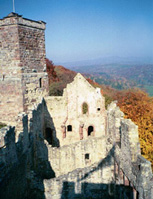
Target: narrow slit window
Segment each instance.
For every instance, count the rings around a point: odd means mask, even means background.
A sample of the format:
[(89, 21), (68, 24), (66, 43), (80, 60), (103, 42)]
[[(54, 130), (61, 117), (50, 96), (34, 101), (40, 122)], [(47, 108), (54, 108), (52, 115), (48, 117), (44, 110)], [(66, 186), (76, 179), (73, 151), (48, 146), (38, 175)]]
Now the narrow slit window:
[(2, 81), (4, 81), (5, 77), (5, 75), (2, 76)]
[(39, 87), (42, 88), (42, 78), (40, 78), (39, 81)]

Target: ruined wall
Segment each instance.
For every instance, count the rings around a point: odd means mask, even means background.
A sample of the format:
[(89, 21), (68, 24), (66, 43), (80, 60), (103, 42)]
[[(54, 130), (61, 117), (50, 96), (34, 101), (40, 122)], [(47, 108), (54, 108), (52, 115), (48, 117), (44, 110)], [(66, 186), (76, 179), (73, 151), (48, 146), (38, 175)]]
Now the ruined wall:
[[(123, 118), (123, 115), (117, 106), (113, 102), (109, 107), (107, 113), (107, 128), (108, 126), (107, 136), (99, 137), (90, 137), (86, 140), (83, 140), (70, 145), (57, 148), (51, 147), (44, 139), (43, 133), (49, 122), (45, 120), (50, 116), (46, 115), (48, 110), (44, 99), (33, 112), (32, 110), (31, 117), (28, 125), (28, 119), (26, 115), (22, 115), (23, 127), (23, 131), (19, 135), (19, 139), (17, 143), (15, 143), (15, 133), (14, 128), (4, 128), (0, 130), (0, 197), (4, 199), (7, 198), (13, 199), (26, 198), (67, 198), (95, 198), (132, 199), (153, 199), (153, 186), (151, 164), (140, 155), (140, 149), (138, 135), (137, 126), (129, 120)], [(52, 117), (48, 120), (51, 121)]]
[[(100, 94), (100, 89), (93, 88), (81, 74), (77, 74), (72, 83), (68, 84), (64, 92), (62, 97), (45, 97), (46, 105), (47, 103), (48, 110), (53, 119), (54, 125), (56, 129), (56, 135), (60, 142), (60, 146), (66, 145), (80, 140), (85, 139), (89, 136), (88, 134), (88, 130), (90, 126), (93, 128), (93, 132), (89, 135), (97, 137), (105, 136), (105, 125), (106, 114), (104, 97)], [(88, 106), (88, 110), (86, 114), (83, 114), (83, 105), (84, 101)], [(71, 126), (71, 130), (67, 130), (69, 125)]]
[(102, 159), (106, 157), (106, 142), (105, 138), (102, 137), (98, 138), (92, 138), (92, 137), (85, 140), (83, 140), (79, 142), (58, 148), (51, 147), (50, 145), (46, 145), (48, 146), (48, 154), (49, 160), (51, 163), (53, 169), (56, 174), (56, 177), (60, 175), (62, 175), (74, 170), (78, 168), (83, 168), (93, 164), (93, 163), (97, 162)]
[(26, 196), (25, 192), (27, 188), (27, 181), (26, 177), (27, 173), (27, 158), (23, 152), (26, 147), (25, 138), (26, 140), (26, 134), (29, 133), (25, 131), (23, 140), (19, 142), (16, 145), (15, 140), (15, 128), (9, 127), (5, 127), (0, 130), (0, 198), (6, 199), (9, 198), (11, 199), (16, 198), (20, 198), (24, 197), (24, 194)]
[(151, 168), (151, 163), (145, 159), (141, 156), (139, 139), (138, 134), (138, 128), (132, 121), (128, 119), (124, 119), (123, 114), (116, 105), (117, 104), (113, 102), (108, 108), (107, 115), (108, 136), (107, 143), (107, 148), (110, 149), (113, 145), (114, 147), (114, 158), (115, 166), (114, 164), (115, 170), (115, 176), (114, 180), (115, 180), (117, 184), (124, 184), (124, 185), (132, 187), (134, 194), (134, 199), (138, 198), (141, 199), (152, 199), (153, 197), (153, 183), (152, 178), (153, 176)]
[(26, 73), (28, 74), (23, 74), (22, 80), (23, 84), (23, 95), (24, 111), (28, 113), (32, 110), (34, 106), (36, 106), (42, 98), (43, 97), (48, 95), (48, 77), (46, 73)]
[(18, 142), (15, 142), (15, 129), (10, 127), (2, 128), (0, 131), (0, 198), (7, 199), (20, 199), (41, 198), (41, 199), (45, 198), (44, 194), (44, 190), (43, 179), (47, 178), (48, 179), (54, 177), (55, 175), (48, 160), (48, 151), (43, 138), (44, 117), (43, 116), (44, 104), (42, 101), (35, 110), (31, 112), (32, 117), (28, 119), (27, 115), (22, 114), (22, 119), (23, 131), (19, 135)]
[(34, 21), (27, 19), (23, 18), (22, 16), (15, 13), (11, 13), (6, 17), (0, 20), (0, 78), (0, 121), (8, 124), (15, 125), (16, 121), (17, 114), (20, 112), (27, 111), (32, 108), (32, 104), (37, 103), (38, 96), (42, 95), (43, 96), (47, 95), (46, 90), (48, 83), (47, 75), (44, 71), (45, 67), (45, 41), (44, 37), (45, 23), (40, 21), (41, 22)]
[(86, 198), (99, 199), (103, 198), (108, 199), (113, 198), (120, 199), (124, 199), (119, 197), (118, 196), (117, 194), (115, 198), (114, 191), (111, 187), (113, 186), (112, 181), (113, 171), (112, 173), (113, 167), (112, 168), (113, 163), (113, 159), (109, 156), (108, 155), (107, 160), (96, 163), (89, 167), (86, 167), (81, 169), (79, 168), (65, 175), (60, 176), (56, 178), (48, 180), (44, 180), (45, 194), (45, 198), (48, 199), (54, 198), (59, 199), (64, 198), (62, 199), (75, 198)]

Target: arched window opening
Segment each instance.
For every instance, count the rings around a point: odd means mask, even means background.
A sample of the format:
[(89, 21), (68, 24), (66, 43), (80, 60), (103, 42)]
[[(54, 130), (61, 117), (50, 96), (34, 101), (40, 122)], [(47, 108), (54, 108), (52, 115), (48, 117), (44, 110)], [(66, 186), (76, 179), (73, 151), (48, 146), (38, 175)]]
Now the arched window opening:
[(40, 78), (39, 81), (39, 87), (42, 88), (42, 78)]
[(82, 106), (82, 113), (84, 114), (88, 113), (88, 104), (84, 102)]
[(51, 146), (53, 143), (53, 132), (51, 128), (46, 128), (45, 133), (45, 138)]
[(89, 126), (88, 129), (88, 136), (94, 135), (93, 134), (94, 130), (93, 126)]
[(71, 133), (72, 129), (72, 125), (68, 125), (67, 127), (67, 131), (70, 131)]

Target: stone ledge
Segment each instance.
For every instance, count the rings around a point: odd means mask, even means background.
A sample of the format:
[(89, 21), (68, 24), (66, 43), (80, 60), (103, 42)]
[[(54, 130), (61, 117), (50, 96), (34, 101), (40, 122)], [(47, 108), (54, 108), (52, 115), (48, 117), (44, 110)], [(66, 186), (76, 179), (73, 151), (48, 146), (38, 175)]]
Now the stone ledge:
[(45, 26), (46, 23), (42, 21), (35, 21), (30, 19), (24, 18), (23, 19), (22, 15), (18, 15), (17, 13), (12, 13), (14, 12), (11, 13), (7, 16), (2, 19), (0, 19), (0, 26), (18, 25), (21, 25), (33, 28), (37, 28), (40, 29), (45, 30), (46, 27)]

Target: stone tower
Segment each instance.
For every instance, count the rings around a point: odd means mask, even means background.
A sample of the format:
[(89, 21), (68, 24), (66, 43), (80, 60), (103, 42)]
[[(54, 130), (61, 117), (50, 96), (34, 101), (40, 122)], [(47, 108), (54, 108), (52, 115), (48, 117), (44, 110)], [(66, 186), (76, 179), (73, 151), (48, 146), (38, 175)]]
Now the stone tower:
[(45, 22), (41, 21), (35, 21), (28, 19), (22, 17), (22, 16), (15, 13), (11, 13), (6, 17), (0, 20), (0, 122), (3, 122), (7, 124), (15, 124), (16, 117), (19, 112), (28, 112), (37, 101), (41, 97), (47, 95), (47, 88), (48, 82), (47, 73), (45, 72), (46, 66), (45, 57), (46, 59), (45, 50)]

